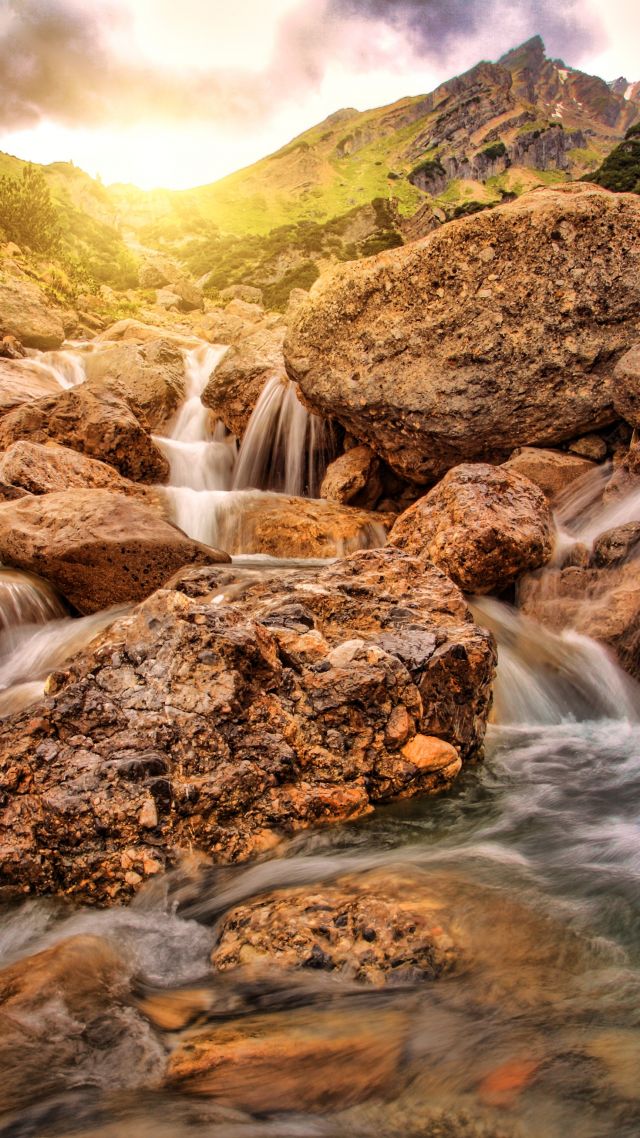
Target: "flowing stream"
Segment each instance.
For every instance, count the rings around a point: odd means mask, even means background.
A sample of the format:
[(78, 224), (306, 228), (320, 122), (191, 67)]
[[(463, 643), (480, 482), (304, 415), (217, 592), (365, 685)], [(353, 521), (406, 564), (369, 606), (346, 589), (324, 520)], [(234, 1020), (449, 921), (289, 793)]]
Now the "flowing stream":
[[(85, 1023), (81, 1009), (72, 1017), (59, 1006), (55, 983), (46, 1006), (34, 1007), (13, 1067), (4, 1077), (27, 1089), (0, 1117), (0, 1138), (68, 1135), (155, 1138), (600, 1138), (638, 1138), (640, 1127), (640, 690), (601, 646), (573, 632), (551, 634), (498, 600), (474, 599), (475, 620), (493, 629), (499, 645), (499, 670), (484, 763), (465, 769), (449, 795), (386, 807), (360, 822), (301, 835), (278, 856), (247, 867), (177, 871), (144, 890), (131, 905), (101, 912), (33, 899), (5, 910), (0, 925), (0, 964), (10, 964), (80, 933), (123, 953), (137, 1003)], [(431, 983), (404, 974), (397, 984), (375, 991), (333, 974), (271, 972), (252, 982), (212, 975), (208, 960), (218, 938), (220, 917), (231, 907), (267, 891), (380, 873), (397, 900), (428, 901), (438, 907), (457, 949), (453, 972)], [(250, 495), (269, 493), (264, 486), (245, 488), (251, 462), (238, 460), (235, 442), (211, 423), (199, 397), (217, 357), (213, 348), (198, 348), (189, 356), (190, 391), (170, 435), (160, 442), (170, 462), (174, 513), (182, 527), (208, 540), (220, 526), (216, 502), (233, 510)], [(161, 1090), (157, 1073), (181, 1034), (168, 1031), (161, 1039), (136, 1012), (147, 999), (167, 1017), (196, 1002), (199, 1021), (241, 1024), (273, 1014), (295, 1042), (257, 1060), (243, 1101), (234, 1067), (226, 1072), (229, 1100)], [(48, 672), (114, 618), (112, 614), (72, 621), (50, 589), (26, 575), (4, 570), (0, 575), (0, 683), (9, 702), (2, 713), (20, 706), (24, 685), (41, 685)], [(640, 520), (638, 495), (604, 505), (594, 483), (563, 504), (558, 523), (562, 544), (589, 543), (613, 523)], [(308, 1061), (295, 1041), (326, 1030), (327, 1018), (352, 1042), (332, 1060)], [(323, 1079), (331, 1109), (274, 1106), (292, 1084), (311, 1090)], [(374, 1078), (374, 1064), (386, 1068), (372, 1094), (340, 1098), (341, 1088)], [(309, 442), (309, 426), (295, 422), (300, 456)], [(278, 434), (280, 418), (266, 409), (263, 422)], [(87, 968), (92, 969), (96, 941), (87, 942)]]

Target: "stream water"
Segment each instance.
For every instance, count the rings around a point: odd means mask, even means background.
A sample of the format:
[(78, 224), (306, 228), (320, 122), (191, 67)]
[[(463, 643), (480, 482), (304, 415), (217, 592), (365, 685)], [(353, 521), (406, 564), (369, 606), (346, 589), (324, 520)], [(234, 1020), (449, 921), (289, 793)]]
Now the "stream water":
[[(499, 644), (499, 670), (484, 763), (465, 770), (447, 796), (386, 807), (361, 822), (304, 834), (262, 864), (199, 873), (175, 872), (141, 893), (131, 905), (100, 912), (34, 899), (4, 912), (0, 927), (0, 965), (20, 960), (78, 933), (92, 934), (125, 954), (139, 999), (152, 997), (168, 1010), (196, 988), (205, 1020), (221, 1022), (277, 1013), (292, 1032), (321, 1030), (328, 1014), (355, 1039), (366, 1036), (381, 1054), (401, 1056), (377, 1095), (332, 1110), (274, 1110), (274, 1085), (296, 1078), (296, 1050), (255, 1067), (249, 1096), (252, 1106), (162, 1091), (153, 1085), (163, 1052), (156, 1034), (125, 1015), (86, 1034), (84, 1023), (47, 1008), (35, 1010), (28, 1026), (33, 1038), (4, 1080), (27, 1078), (28, 1094), (0, 1120), (0, 1138), (65, 1135), (182, 1138), (568, 1138), (637, 1138), (640, 1130), (640, 691), (599, 645), (574, 633), (551, 634), (495, 599), (474, 600), (475, 620), (492, 628)], [(408, 979), (379, 992), (356, 986), (333, 974), (264, 975), (254, 984), (211, 975), (209, 960), (222, 916), (231, 906), (266, 891), (380, 872), (399, 898), (427, 899), (438, 905), (460, 951), (455, 970), (433, 983)], [(2, 714), (36, 696), (47, 673), (114, 616), (72, 621), (53, 595), (28, 576), (4, 570), (0, 578), (0, 683), (5, 688)], [(170, 461), (175, 515), (185, 529), (211, 533), (211, 495), (269, 493), (265, 486), (245, 488), (251, 462), (238, 460), (235, 443), (219, 429), (211, 431), (199, 397), (216, 356), (206, 347), (191, 356), (189, 397), (163, 447)], [(588, 542), (617, 521), (640, 520), (640, 502), (634, 496), (603, 507), (594, 481), (565, 501), (559, 523), (563, 543)], [(337, 1086), (362, 1080), (365, 1062), (356, 1048), (327, 1070), (303, 1065), (300, 1077), (306, 1087), (321, 1077)], [(311, 434), (298, 423), (277, 461), (279, 470), (295, 468), (300, 490), (304, 461), (287, 459), (294, 437), (303, 457)], [(278, 415), (265, 419), (277, 433)]]

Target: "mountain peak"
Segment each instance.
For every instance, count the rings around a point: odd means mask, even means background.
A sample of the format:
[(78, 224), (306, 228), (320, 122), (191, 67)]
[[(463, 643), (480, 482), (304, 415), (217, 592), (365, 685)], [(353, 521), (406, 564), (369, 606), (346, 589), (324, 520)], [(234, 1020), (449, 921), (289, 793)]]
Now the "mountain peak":
[(546, 50), (544, 42), (540, 35), (535, 35), (522, 44), (506, 53), (498, 60), (498, 64), (512, 71), (518, 71), (526, 69), (535, 72), (543, 65), (546, 59)]

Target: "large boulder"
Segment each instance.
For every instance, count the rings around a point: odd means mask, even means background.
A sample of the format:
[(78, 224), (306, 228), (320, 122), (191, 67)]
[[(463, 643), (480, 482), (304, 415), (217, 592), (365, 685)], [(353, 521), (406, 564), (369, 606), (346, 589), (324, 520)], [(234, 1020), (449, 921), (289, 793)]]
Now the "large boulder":
[(109, 343), (125, 341), (133, 341), (139, 343), (162, 340), (186, 348), (196, 348), (201, 340), (187, 329), (182, 332), (175, 328), (146, 323), (140, 320), (125, 318), (109, 326), (95, 337), (93, 344)]
[(11, 335), (28, 347), (46, 350), (60, 348), (65, 338), (65, 333), (61, 315), (48, 304), (42, 291), (30, 281), (10, 278), (0, 282), (0, 338), (6, 335)]
[(52, 583), (80, 613), (91, 613), (118, 604), (140, 600), (158, 588), (180, 567), (189, 564), (210, 564), (229, 560), (228, 556), (192, 540), (146, 505), (109, 490), (77, 489), (22, 498), (0, 505), (0, 560), (5, 564), (35, 573)]
[(519, 602), (523, 612), (557, 633), (569, 629), (599, 641), (613, 650), (623, 668), (636, 679), (640, 681), (640, 561), (632, 560), (614, 567), (597, 567), (606, 556), (604, 542), (596, 550), (596, 563), (593, 567), (570, 566), (560, 569), (547, 569), (542, 574), (524, 578), (519, 584)]
[(523, 475), (540, 488), (551, 501), (577, 479), (585, 476), (595, 469), (595, 463), (577, 455), (538, 447), (524, 447), (516, 450), (504, 465), (504, 470)]
[(553, 547), (553, 524), (547, 501), (542, 491), (527, 478), (504, 468), (482, 464), (464, 464), (451, 470), (439, 484), (398, 518), (389, 537), (390, 544), (424, 556), (444, 571), (466, 592), (482, 594), (506, 589), (524, 572), (538, 568), (550, 558)]
[(616, 416), (613, 370), (617, 360), (637, 340), (640, 323), (640, 198), (577, 183), (538, 189), (508, 204), (446, 225), (419, 241), (368, 260), (342, 266), (315, 284), (309, 302), (296, 311), (285, 349), (287, 369), (312, 409), (339, 420), (351, 434), (377, 451), (400, 474), (416, 481), (429, 482), (456, 464), (471, 460), (505, 461), (515, 446), (556, 443), (613, 421)]
[(102, 346), (85, 356), (85, 369), (88, 382), (96, 391), (107, 390), (124, 400), (132, 410), (150, 429), (160, 431), (172, 417), (185, 398), (185, 364), (183, 350), (167, 338), (140, 343), (127, 340)]
[(125, 402), (107, 390), (94, 390), (86, 382), (75, 388), (33, 401), (9, 412), (0, 422), (0, 449), (7, 449), (14, 442), (25, 439), (35, 443), (55, 442), (107, 463), (116, 468), (124, 477), (143, 482), (163, 482), (169, 475), (169, 463)]
[(464, 759), (476, 756), (483, 743), (496, 658), (492, 634), (475, 626), (460, 591), (439, 570), (395, 549), (357, 553), (320, 569), (251, 573), (236, 567), (191, 569), (109, 628), (99, 641), (48, 680), (45, 702), (0, 723), (0, 789), (5, 810), (0, 818), (0, 884), (11, 890), (66, 891), (102, 902), (131, 892), (186, 850), (198, 849), (221, 862), (237, 861), (270, 847), (278, 838), (305, 828), (360, 817), (376, 803), (447, 789)]
[(131, 481), (123, 477), (110, 465), (88, 457), (75, 450), (52, 443), (43, 444), (22, 440), (11, 445), (0, 457), (0, 482), (6, 487), (16, 487), (35, 495), (53, 493), (70, 489), (106, 489), (118, 493), (142, 498), (158, 509), (163, 509), (163, 500), (156, 488)]
[(251, 334), (232, 345), (213, 373), (202, 395), (202, 400), (224, 424), (228, 430), (239, 438), (243, 435), (261, 392), (268, 380), (278, 376), (286, 383), (282, 345), (286, 331), (285, 323), (278, 323), (271, 327), (262, 324)]
[(16, 360), (0, 359), (0, 414), (3, 414), (23, 404), (60, 391), (60, 386), (54, 375), (31, 360)]

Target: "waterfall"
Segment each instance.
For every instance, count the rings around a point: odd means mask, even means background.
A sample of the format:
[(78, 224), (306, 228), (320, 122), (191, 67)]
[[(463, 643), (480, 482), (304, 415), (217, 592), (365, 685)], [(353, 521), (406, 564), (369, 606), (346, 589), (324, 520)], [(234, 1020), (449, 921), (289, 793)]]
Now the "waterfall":
[(297, 397), (296, 386), (292, 381), (274, 375), (265, 385), (255, 406), (241, 444), (233, 479), (233, 488), (238, 489), (256, 488), (279, 491), (289, 495), (314, 497), (318, 495), (323, 474), (331, 448), (331, 431), (327, 423), (317, 416), (309, 413)]
[(44, 581), (27, 573), (0, 567), (0, 717), (16, 712), (41, 697), (47, 675), (88, 644), (91, 639), (114, 620), (118, 612), (113, 610), (77, 619), (71, 618), (55, 591)]
[[(201, 396), (212, 372), (227, 350), (204, 345), (184, 352), (185, 362), (186, 398), (166, 437), (156, 437), (156, 441), (170, 464), (170, 484), (174, 487), (183, 487), (198, 491), (226, 490), (230, 488), (236, 449), (235, 440), (225, 430), (221, 423), (211, 424), (211, 412), (202, 404)], [(185, 530), (188, 519), (180, 517), (176, 521)], [(174, 496), (174, 504), (179, 510), (179, 496)]]

